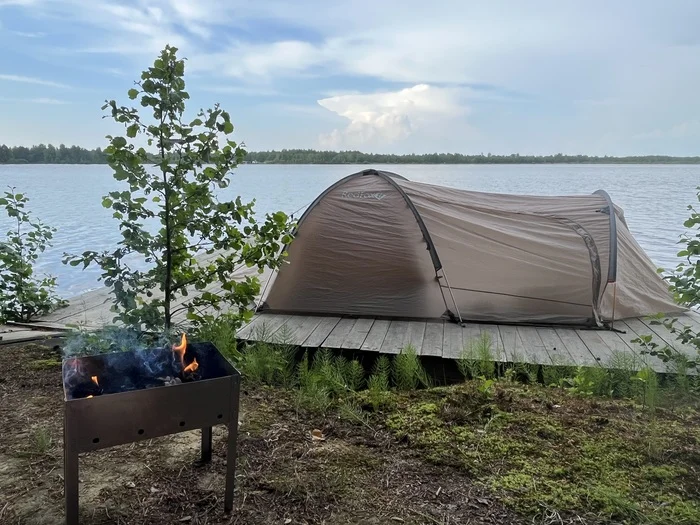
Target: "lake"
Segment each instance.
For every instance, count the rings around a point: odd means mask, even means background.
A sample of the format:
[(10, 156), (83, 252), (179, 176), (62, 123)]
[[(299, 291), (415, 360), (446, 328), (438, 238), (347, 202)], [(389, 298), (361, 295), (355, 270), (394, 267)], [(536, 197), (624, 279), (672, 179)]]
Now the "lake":
[[(657, 265), (668, 269), (676, 264), (677, 242), (688, 214), (687, 206), (696, 201), (695, 188), (700, 182), (700, 165), (378, 165), (378, 169), (393, 171), (413, 180), (477, 191), (523, 194), (560, 195), (590, 193), (600, 188), (607, 190), (615, 203), (624, 209), (627, 222), (638, 241)], [(42, 256), (39, 270), (58, 276), (60, 295), (70, 297), (98, 286), (99, 268), (80, 269), (61, 264), (63, 252), (80, 253), (86, 250), (113, 249), (120, 238), (117, 222), (101, 204), (102, 196), (123, 186), (112, 178), (110, 167), (102, 165), (0, 165), (0, 187), (14, 186), (30, 198), (30, 208), (36, 217), (57, 228), (53, 247)], [(303, 209), (323, 190), (338, 179), (371, 166), (333, 165), (243, 165), (233, 174), (231, 186), (220, 193), (222, 198), (240, 195), (247, 200), (256, 199), (258, 215), (279, 210), (289, 213)], [(10, 221), (4, 215), (0, 217), (0, 232), (6, 232)]]

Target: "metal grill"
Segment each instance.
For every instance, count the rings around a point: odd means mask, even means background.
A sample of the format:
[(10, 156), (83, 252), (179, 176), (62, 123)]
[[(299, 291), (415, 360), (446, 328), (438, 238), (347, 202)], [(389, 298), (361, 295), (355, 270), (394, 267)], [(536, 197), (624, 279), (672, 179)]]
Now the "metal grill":
[(196, 429), (202, 429), (201, 456), (203, 462), (210, 462), (212, 452), (212, 426), (222, 424), (228, 426), (227, 464), (224, 505), (225, 511), (230, 512), (233, 506), (240, 386), (240, 374), (211, 343), (188, 344), (186, 354), (200, 363), (196, 374), (186, 378), (177, 368), (171, 349), (158, 349), (124, 352), (66, 359), (63, 364), (65, 402), (64, 423), (64, 478), (66, 521), (67, 525), (77, 525), (79, 518), (79, 454), (96, 450)]

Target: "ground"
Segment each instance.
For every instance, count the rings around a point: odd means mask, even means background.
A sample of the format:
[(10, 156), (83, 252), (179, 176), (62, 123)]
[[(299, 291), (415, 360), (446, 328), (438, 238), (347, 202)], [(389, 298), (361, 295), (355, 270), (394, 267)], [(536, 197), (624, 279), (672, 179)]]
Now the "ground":
[[(359, 413), (350, 417), (330, 408), (325, 414), (305, 410), (294, 393), (283, 389), (243, 384), (238, 469), (234, 513), (223, 514), (226, 429), (215, 427), (212, 463), (199, 465), (199, 432), (189, 432), (82, 455), (80, 463), (81, 524), (225, 524), (392, 524), (659, 523), (700, 523), (700, 420), (694, 408), (661, 409), (653, 420), (647, 411), (631, 402), (583, 398), (562, 390), (500, 381), (492, 384), (481, 381), (372, 399), (366, 394), (353, 395)], [(46, 524), (63, 523), (62, 468), (62, 388), (57, 355), (51, 348), (35, 345), (0, 347), (0, 424), (0, 524)]]

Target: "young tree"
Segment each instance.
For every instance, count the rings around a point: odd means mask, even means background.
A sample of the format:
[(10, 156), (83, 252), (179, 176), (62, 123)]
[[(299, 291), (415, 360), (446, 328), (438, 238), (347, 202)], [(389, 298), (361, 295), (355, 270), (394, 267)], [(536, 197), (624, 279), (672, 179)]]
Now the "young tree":
[[(184, 80), (185, 62), (176, 56), (177, 48), (167, 46), (128, 94), (131, 100), (139, 100), (142, 110), (118, 105), (113, 99), (104, 105), (115, 121), (126, 126), (126, 136), (108, 136), (110, 143), (104, 152), (117, 180), (126, 183), (125, 190), (109, 192), (102, 205), (113, 210), (113, 216), (119, 220), (122, 239), (115, 251), (101, 253), (86, 251), (80, 256), (67, 256), (66, 261), (73, 265), (98, 265), (102, 270), (102, 280), (113, 290), (115, 318), (130, 326), (170, 330), (174, 314), (185, 310), (188, 319), (196, 323), (212, 317), (201, 312), (217, 310), (224, 304), (236, 306), (242, 319), (260, 287), (259, 279), (250, 277), (238, 282), (233, 279), (233, 272), (242, 267), (277, 268), (282, 260), (281, 245), (290, 241), (291, 224), (283, 212), (268, 214), (261, 224), (255, 222), (252, 203), (243, 203), (239, 197), (233, 201), (220, 202), (213, 191), (229, 186), (229, 175), (246, 153), (235, 141), (225, 138), (235, 130), (228, 113), (215, 104), (214, 109), (200, 110), (194, 119), (185, 121), (185, 101), (189, 99)], [(215, 281), (221, 282), (221, 291), (200, 293), (188, 300), (188, 291), (205, 289)], [(140, 143), (157, 150), (157, 163), (150, 166), (146, 149)], [(208, 263), (198, 262), (194, 255), (204, 252), (214, 256)], [(130, 261), (140, 258), (147, 270), (135, 269)], [(183, 300), (176, 308), (172, 304), (179, 298)], [(155, 220), (156, 228), (148, 228)]]
[(38, 220), (32, 218), (26, 207), (28, 199), (23, 193), (16, 193), (15, 188), (11, 188), (0, 199), (0, 206), (4, 208), (6, 213), (13, 223), (12, 228), (7, 232), (5, 242), (0, 242), (0, 321), (28, 321), (38, 315), (46, 314), (63, 303), (55, 293), (56, 278), (51, 276), (37, 278), (34, 274), (34, 265), (40, 255), (50, 244), (53, 234), (56, 230), (45, 225)]

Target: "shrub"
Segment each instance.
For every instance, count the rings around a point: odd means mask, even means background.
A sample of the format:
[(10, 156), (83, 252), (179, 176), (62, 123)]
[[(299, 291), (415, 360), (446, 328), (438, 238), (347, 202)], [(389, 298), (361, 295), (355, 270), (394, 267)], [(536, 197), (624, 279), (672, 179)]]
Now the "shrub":
[(16, 193), (15, 188), (11, 188), (0, 199), (0, 207), (3, 207), (12, 224), (12, 228), (7, 232), (5, 241), (0, 243), (0, 323), (9, 320), (26, 322), (37, 316), (44, 315), (65, 303), (56, 294), (56, 278), (51, 276), (35, 277), (34, 266), (39, 256), (46, 248), (51, 246), (51, 240), (56, 230), (33, 218), (26, 208), (29, 199), (22, 193)]

